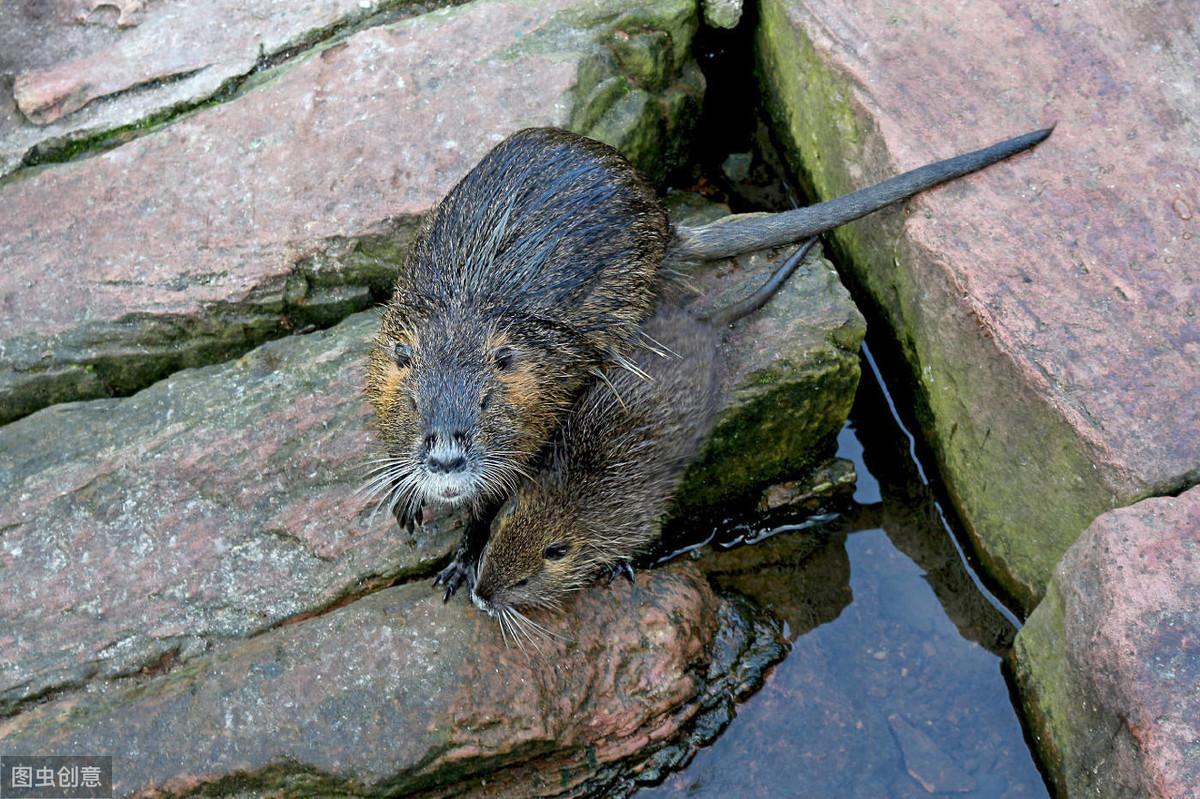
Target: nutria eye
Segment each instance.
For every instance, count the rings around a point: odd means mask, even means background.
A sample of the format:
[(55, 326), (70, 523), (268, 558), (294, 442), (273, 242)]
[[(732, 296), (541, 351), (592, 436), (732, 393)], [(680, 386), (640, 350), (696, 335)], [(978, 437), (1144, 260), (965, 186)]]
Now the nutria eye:
[(524, 586), (528, 584), (530, 578), (525, 578), (516, 583), (512, 584), (512, 588), (519, 588)]
[(396, 365), (401, 368), (406, 368), (410, 365), (413, 354), (412, 348), (407, 343), (399, 342), (394, 345), (393, 352), (393, 359)]
[(548, 560), (557, 560), (562, 558), (567, 554), (569, 547), (568, 543), (554, 543), (544, 549), (544, 557)]
[(495, 365), (498, 370), (505, 371), (511, 369), (516, 359), (517, 352), (513, 347), (504, 346), (497, 350), (494, 357)]
[(490, 404), (492, 397), (492, 392), (488, 390), (484, 395), (481, 401), (480, 406), (480, 410), (486, 410)]

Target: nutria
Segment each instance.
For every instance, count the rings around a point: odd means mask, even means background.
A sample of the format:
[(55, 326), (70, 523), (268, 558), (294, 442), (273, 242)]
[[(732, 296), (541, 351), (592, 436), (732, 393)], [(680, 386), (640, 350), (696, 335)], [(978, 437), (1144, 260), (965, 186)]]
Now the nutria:
[(602, 572), (631, 574), (628, 562), (656, 542), (660, 522), (686, 469), (697, 454), (715, 419), (719, 398), (717, 352), (726, 326), (762, 306), (793, 270), (814, 243), (811, 239), (781, 266), (764, 286), (748, 299), (705, 319), (678, 307), (662, 307), (646, 324), (646, 333), (662, 345), (659, 353), (647, 350), (635, 356), (637, 364), (651, 379), (644, 379), (628, 370), (610, 369), (609, 384), (598, 383), (587, 389), (553, 440), (537, 473), (520, 487), (494, 518), (471, 592), (472, 602), (517, 633), (526, 623), (517, 608), (558, 607), (565, 595), (584, 586)]
[(640, 326), (653, 309), (659, 267), (664, 261), (719, 257), (800, 240), (1027, 149), (1050, 135), (1045, 129), (924, 167), (836, 200), (779, 214), (732, 217), (702, 227), (671, 229), (663, 206), (652, 187), (625, 158), (607, 145), (557, 129), (526, 129), (502, 141), (451, 190), (422, 225), (401, 270), (368, 361), (367, 391), (388, 457), (379, 462), (367, 486), (410, 528), (426, 503), (466, 506), (477, 523), (469, 526), (454, 560), (437, 581), (447, 583), (447, 599), (467, 576), (496, 505), (515, 488), (588, 381), (605, 365), (627, 362)]

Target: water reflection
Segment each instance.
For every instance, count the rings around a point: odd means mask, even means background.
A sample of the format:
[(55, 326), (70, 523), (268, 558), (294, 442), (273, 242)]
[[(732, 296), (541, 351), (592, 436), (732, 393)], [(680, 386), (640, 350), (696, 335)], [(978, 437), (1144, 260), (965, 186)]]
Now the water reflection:
[[(1015, 633), (1004, 612), (982, 595), (946, 531), (931, 494), (908, 456), (908, 445), (888, 414), (887, 405), (867, 376), (849, 424), (839, 440), (839, 455), (854, 460), (859, 475), (853, 502), (833, 520), (806, 530), (773, 536), (758, 544), (726, 550), (710, 545), (692, 554), (719, 591), (741, 594), (784, 621), (793, 648), (759, 692), (742, 705), (726, 732), (662, 785), (640, 791), (638, 797), (677, 796), (916, 797), (943, 793), (966, 797), (1044, 797), (1048, 794), (1028, 749), (1001, 670), (1000, 658)], [(775, 529), (781, 520), (763, 517), (760, 524)]]

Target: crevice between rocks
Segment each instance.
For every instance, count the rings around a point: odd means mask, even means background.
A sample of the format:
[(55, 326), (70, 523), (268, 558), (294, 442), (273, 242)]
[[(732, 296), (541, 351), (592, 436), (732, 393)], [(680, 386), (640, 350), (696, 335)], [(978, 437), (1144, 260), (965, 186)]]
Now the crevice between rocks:
[(287, 626), (325, 615), (346, 607), (372, 594), (397, 586), (432, 578), (450, 562), (451, 552), (434, 561), (390, 575), (370, 575), (359, 579), (354, 585), (321, 606), (287, 617), (240, 640), (249, 640), (279, 627)]

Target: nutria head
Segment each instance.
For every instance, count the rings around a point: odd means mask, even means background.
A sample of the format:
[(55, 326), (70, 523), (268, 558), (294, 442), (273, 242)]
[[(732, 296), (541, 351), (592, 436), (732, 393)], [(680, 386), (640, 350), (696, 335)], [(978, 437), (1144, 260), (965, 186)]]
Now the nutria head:
[(389, 454), (371, 482), (396, 511), (415, 510), (421, 503), (478, 504), (510, 494), (529, 460), (541, 449), (595, 369), (625, 351), (654, 304), (656, 275), (670, 234), (666, 214), (652, 187), (611, 147), (565, 131), (529, 128), (500, 143), (445, 196), (419, 230), (397, 280), (369, 358), (367, 392), (375, 408), (377, 428)]
[(587, 521), (573, 517), (574, 509), (570, 503), (557, 500), (555, 491), (525, 490), (510, 499), (493, 520), (490, 536), (478, 565), (471, 601), (494, 617), (515, 608), (558, 608), (566, 596), (588, 584), (602, 565), (601, 554), (588, 545)]
[(551, 434), (581, 381), (564, 368), (580, 359), (568, 338), (532, 323), (516, 324), (514, 320), (470, 318), (468, 311), (450, 308), (416, 318), (400, 313), (400, 304), (389, 307), (369, 358), (368, 392), (376, 408), (377, 428), (389, 451), (395, 490), (388, 502), (403, 511), (422, 502), (455, 506), (513, 493), (527, 463)]

